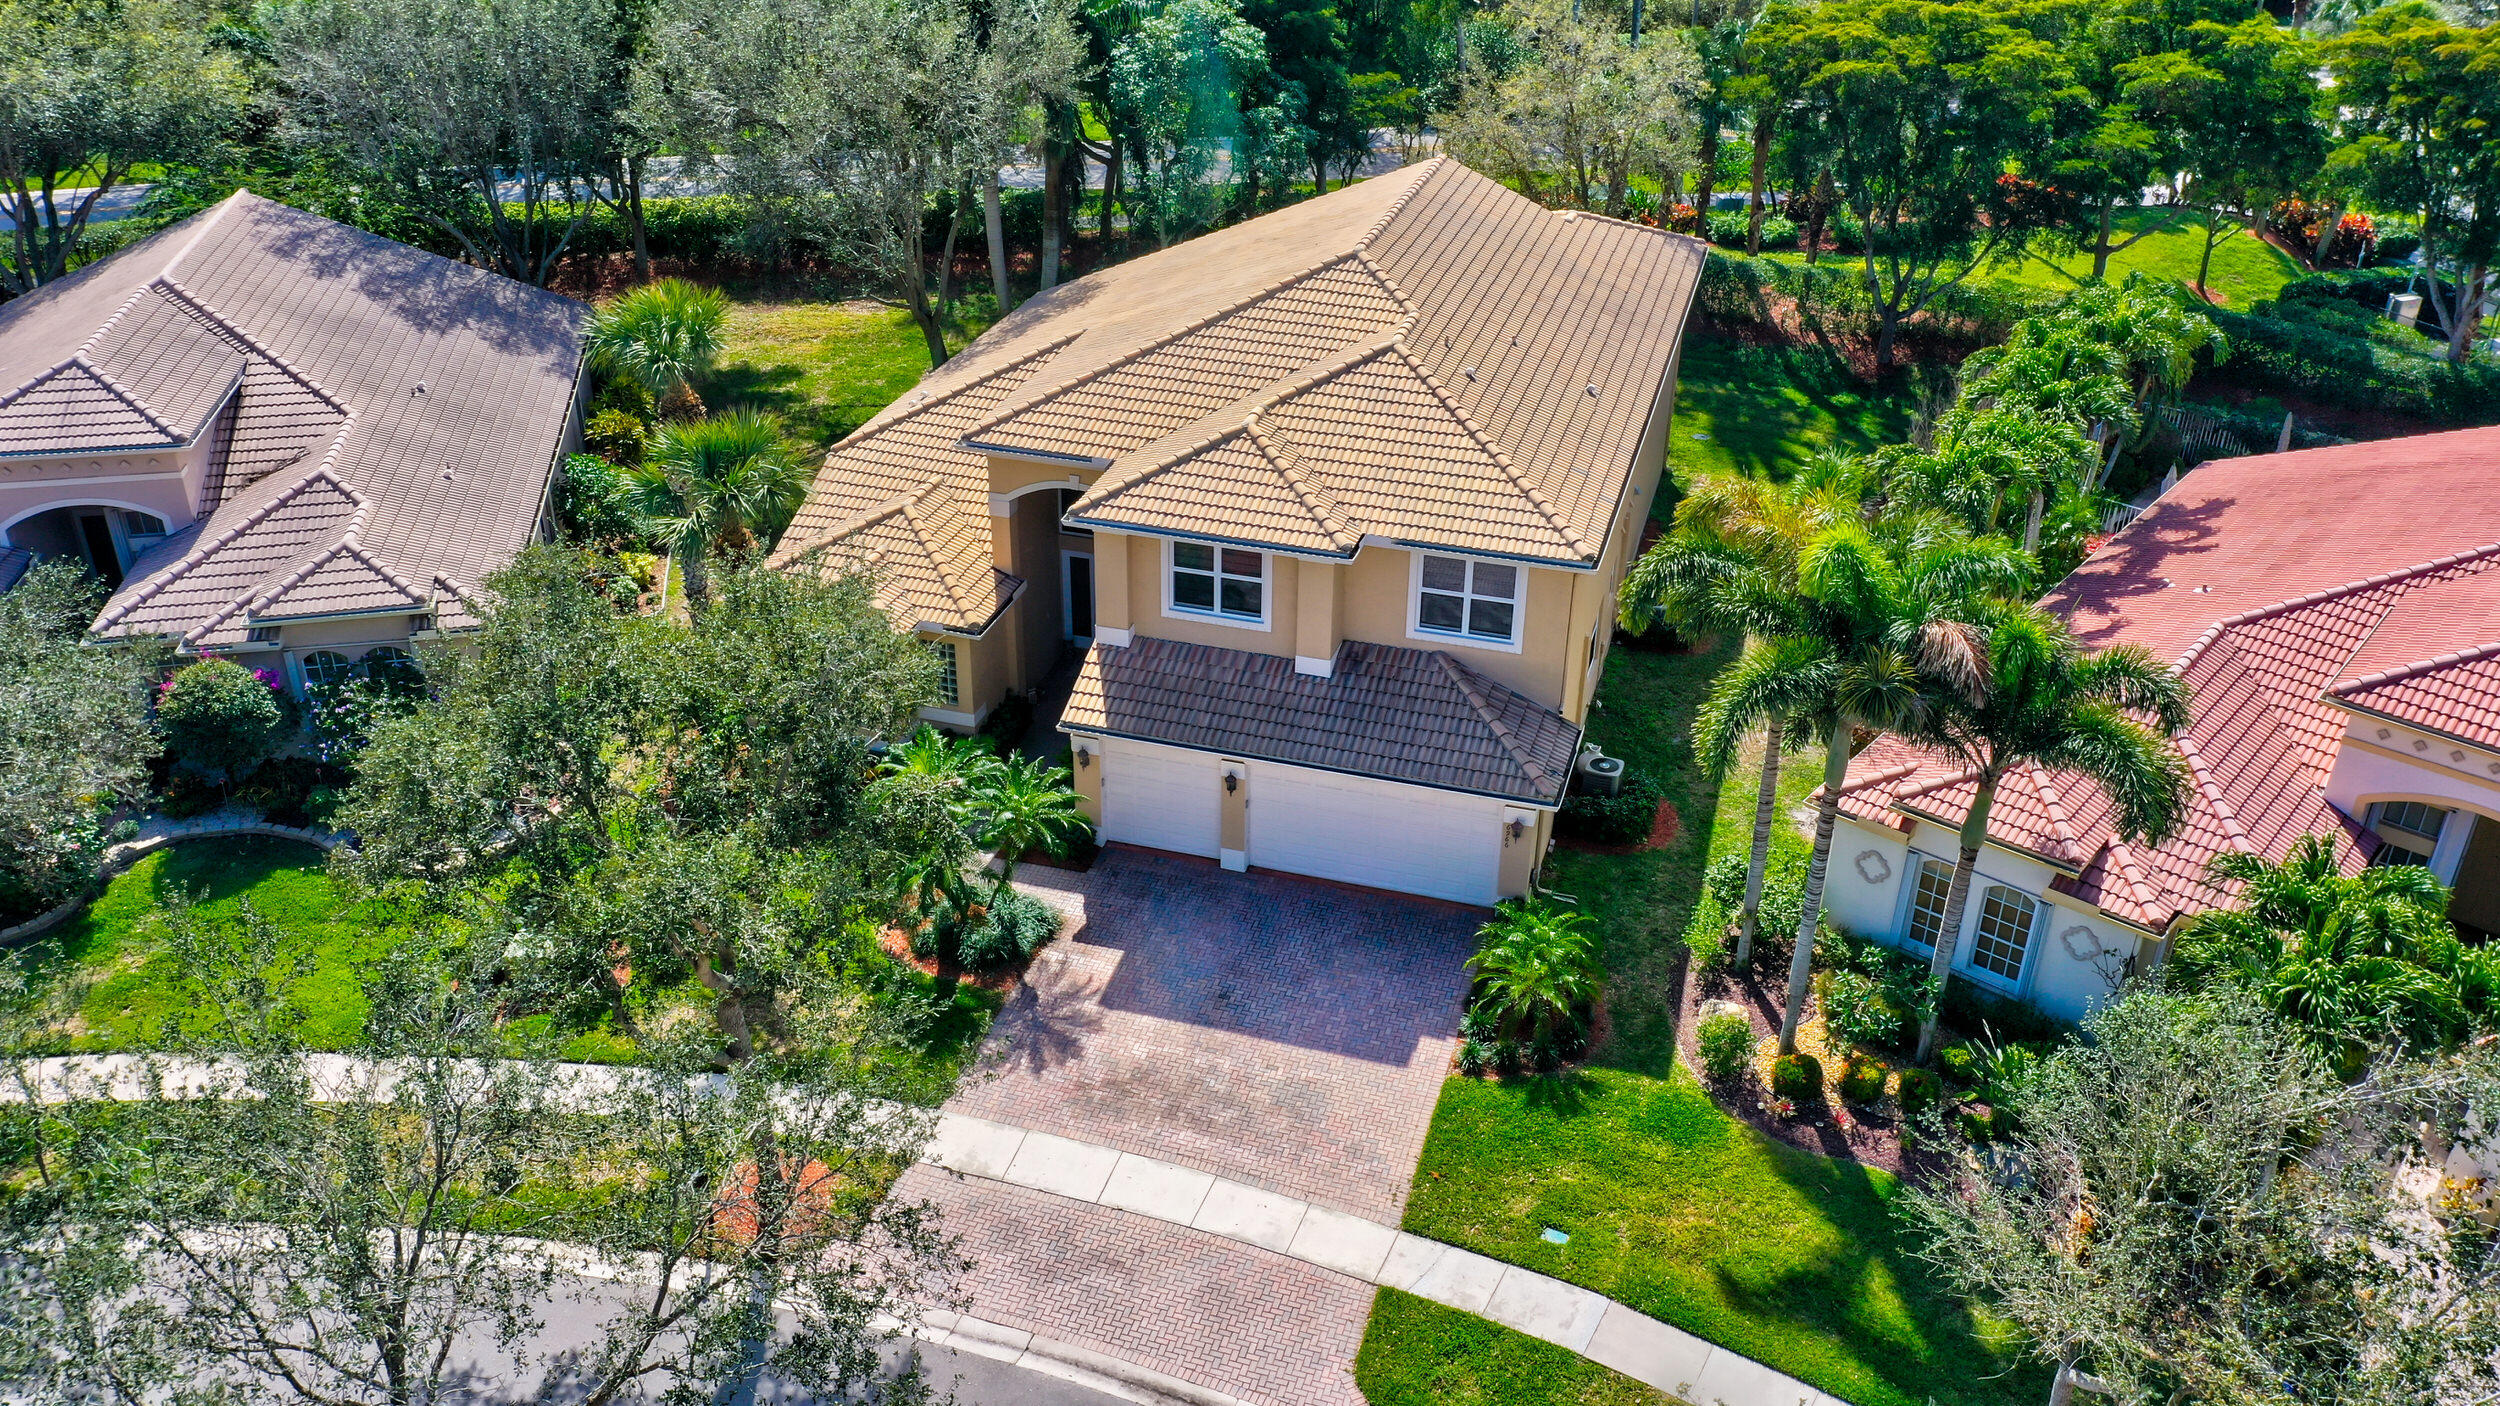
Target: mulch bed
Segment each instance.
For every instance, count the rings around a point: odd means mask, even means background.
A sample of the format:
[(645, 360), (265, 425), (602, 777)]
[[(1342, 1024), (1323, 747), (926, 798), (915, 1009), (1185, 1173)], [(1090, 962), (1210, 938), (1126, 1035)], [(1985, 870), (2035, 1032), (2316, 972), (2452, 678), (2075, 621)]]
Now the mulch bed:
[[(1877, 1109), (1845, 1105), (1833, 1092), (1824, 1106), (1800, 1109), (1797, 1117), (1783, 1119), (1765, 1108), (1771, 1093), (1757, 1070), (1749, 1069), (1732, 1090), (1702, 1080), (1715, 1103), (1724, 1111), (1773, 1138), (1810, 1152), (1879, 1168), (1920, 1182), (1949, 1169), (1954, 1162), (1934, 1149), (1903, 1151), (1898, 1115), (1889, 1098)], [(1707, 1000), (1731, 1001), (1743, 1009), (1753, 1027), (1757, 1043), (1777, 1037), (1785, 1005), (1786, 963), (1768, 961), (1768, 954), (1758, 949), (1753, 970), (1740, 974), (1721, 972), (1694, 980), (1688, 969), (1682, 981), (1678, 1038), (1689, 1067), (1700, 1077), (1701, 1063), (1696, 1037), (1700, 1006)], [(1828, 1082), (1837, 1080), (1839, 1060), (1812, 1046), (1819, 1041), (1801, 1038), (1800, 1048), (1823, 1059)], [(1809, 1008), (1809, 1021), (1801, 1036), (1821, 1034)]]
[[(934, 960), (921, 958), (913, 953), (909, 937), (903, 930), (889, 926), (880, 929), (878, 936), (879, 945), (888, 954), (924, 975), (935, 979), (938, 966)], [(1020, 966), (1010, 971), (987, 977), (976, 976), (967, 971), (960, 975), (960, 983), (1004, 996), (1012, 992), (1019, 983), (1024, 968)]]
[(1626, 855), (1663, 848), (1672, 843), (1680, 832), (1680, 817), (1672, 802), (1662, 799), (1654, 816), (1649, 834), (1643, 841), (1630, 844), (1605, 844), (1569, 837), (1557, 837), (1560, 846), (1582, 852), (1609, 855)]

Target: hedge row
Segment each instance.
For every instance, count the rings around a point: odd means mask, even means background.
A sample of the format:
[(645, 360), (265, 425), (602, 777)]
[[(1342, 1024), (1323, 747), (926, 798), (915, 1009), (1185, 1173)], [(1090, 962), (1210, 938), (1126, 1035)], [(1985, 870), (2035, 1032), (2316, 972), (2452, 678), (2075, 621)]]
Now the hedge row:
[(2478, 359), (2461, 364), (2312, 325), (2215, 309), (2208, 313), (2230, 340), (2231, 357), (2213, 373), (2216, 379), (2268, 393), (2300, 395), (2328, 405), (2362, 411), (2387, 412), (2450, 424), (2486, 423), (2500, 419), (2500, 368)]
[[(1838, 255), (1812, 265), (1788, 259), (1751, 258), (1714, 250), (1708, 257), (1697, 294), (1703, 315), (1722, 322), (1769, 322), (1772, 299), (1794, 301), (1807, 317), (1846, 319), (1873, 331), (1876, 303), (1860, 260)], [(2001, 341), (2015, 322), (2053, 307), (2056, 295), (1986, 279), (1969, 279), (1938, 292), (1923, 311), (1924, 324), (1933, 332), (1977, 346)]]

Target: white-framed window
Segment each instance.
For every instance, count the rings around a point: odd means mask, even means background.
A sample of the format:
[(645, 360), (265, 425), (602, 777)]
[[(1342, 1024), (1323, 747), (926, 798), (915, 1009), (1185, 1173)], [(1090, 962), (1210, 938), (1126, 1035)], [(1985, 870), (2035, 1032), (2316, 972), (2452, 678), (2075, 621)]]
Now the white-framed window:
[(1526, 581), (1526, 569), (1513, 563), (1495, 562), (1442, 554), (1416, 553), (1411, 632), (1419, 636), (1455, 639), (1479, 646), (1517, 650)]
[(939, 701), (951, 708), (960, 706), (959, 648), (954, 640), (932, 639), (924, 642), (939, 664), (938, 693)]
[(355, 664), (344, 655), (336, 651), (322, 650), (304, 656), (301, 661), (303, 675), (307, 686), (328, 687), (343, 683), (354, 674)]
[(1269, 555), (1259, 550), (1174, 540), (1168, 544), (1167, 596), (1169, 613), (1261, 628), (1267, 621)]
[(1909, 895), (1903, 930), (1904, 942), (1932, 950), (1942, 935), (1953, 868), (1950, 863), (1923, 855), (1913, 855), (1911, 872), (1908, 877)]
[(2412, 848), (2382, 834), (2380, 846), (2368, 862), (2373, 867), (2417, 866), (2426, 868), (2432, 865), (2432, 853)]
[(2378, 808), (2378, 825), (2397, 828), (2436, 844), (2450, 815), (2448, 810), (2417, 801), (2382, 802)]
[(2019, 983), (2033, 932), (2037, 924), (2039, 905), (2032, 897), (2006, 885), (1990, 884), (1983, 892), (1971, 961), (1974, 966), (2010, 984)]

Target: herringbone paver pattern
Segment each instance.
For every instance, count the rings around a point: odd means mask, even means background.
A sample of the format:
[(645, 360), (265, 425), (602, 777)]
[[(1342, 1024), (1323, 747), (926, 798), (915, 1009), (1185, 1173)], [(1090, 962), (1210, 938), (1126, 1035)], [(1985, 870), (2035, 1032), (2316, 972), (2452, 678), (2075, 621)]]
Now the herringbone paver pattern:
[(1363, 1406), (1351, 1373), (1375, 1292), (1370, 1285), (1287, 1257), (1151, 1218), (991, 1181), (966, 1180), (925, 1164), (905, 1173), (895, 1194), (936, 1204), (974, 1267), (959, 1287), (973, 1316), (1060, 1340), (1267, 1406)]
[(1261, 873), (1226, 873), (1210, 862), (1115, 849), (1086, 874), (1026, 867), (1019, 883), (1072, 915), (1067, 931), (1039, 957), (995, 1024), (980, 1065), (949, 1109), (1195, 1167), (1386, 1223), (1397, 1223), (1453, 1048), (1479, 911)]

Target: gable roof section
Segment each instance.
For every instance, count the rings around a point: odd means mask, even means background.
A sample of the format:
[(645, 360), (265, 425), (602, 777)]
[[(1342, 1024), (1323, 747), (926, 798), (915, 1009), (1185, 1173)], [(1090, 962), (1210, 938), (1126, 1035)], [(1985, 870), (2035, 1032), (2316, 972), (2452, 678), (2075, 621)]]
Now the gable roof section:
[[(2500, 531), (2483, 478), (2500, 452), (2500, 431), (2480, 431), (2226, 461), (2200, 467), (2047, 598), (2098, 643), (2140, 642), (2171, 655), (2192, 694), (2192, 723), (2172, 741), (2195, 784), (2184, 831), (2159, 845), (2120, 841), (2110, 799), (2082, 777), (2021, 770), (2002, 781), (1990, 818), (1990, 841), (2034, 854), (2067, 870), (2052, 887), (2156, 932), (2175, 915), (2225, 901), (2207, 872), (2213, 857), (2229, 850), (2280, 857), (2302, 833), (2343, 835), (2345, 863), (2356, 866), (2377, 848), (2376, 837), (2325, 799), (2322, 788), (2340, 752), (2349, 707), (2363, 708), (2500, 751), (2500, 542), (2424, 559), (2424, 549)], [(1902, 826), (1911, 815), (1956, 828), (1969, 811), (1974, 778), (1943, 756), (1886, 736), (1854, 758), (1840, 804), (1859, 819)], [(2351, 505), (2356, 560), (2376, 567), (2412, 542), (2410, 562), (2319, 585), (2319, 576), (2346, 572), (2343, 535), (2319, 530), (2339, 503)], [(2417, 511), (2401, 526), (2370, 503), (2388, 493), (2430, 492), (2461, 503), (2454, 520)], [(2293, 588), (2274, 600), (2245, 604), (2252, 577), (2260, 589)], [(2109, 562), (2177, 573), (2145, 580), (2127, 577)], [(2227, 608), (2187, 628), (2216, 599)]]
[(200, 522), (137, 560), (95, 624), (99, 633), (170, 633), (193, 647), (236, 641), (254, 622), (386, 610), (424, 611), (445, 600), (446, 582), (478, 580), (511, 560), (534, 529), (577, 386), (585, 308), (577, 302), (240, 192), (214, 208), (0, 308), (0, 386), (0, 452), (35, 452), (11, 442), (9, 409), (54, 395), (91, 420), (43, 442), (81, 453), (108, 446), (108, 430), (131, 448), (208, 442)]
[[(825, 533), (875, 505), (942, 478), (967, 497), (986, 496), (988, 453), (1106, 469), (1071, 515), (1094, 526), (1232, 541), (1320, 555), (1351, 556), (1366, 536), (1582, 568), (1596, 561), (1679, 344), (1705, 254), (1697, 241), (1589, 215), (1551, 212), (1445, 158), (1391, 173), (1100, 271), (1031, 300), (828, 455), (784, 560), (826, 546)], [(933, 560), (914, 573), (888, 554), (889, 573), (965, 577), (962, 567)], [(987, 561), (986, 506), (970, 522)]]
[(1300, 674), (1288, 658), (1156, 638), (1141, 638), (1124, 647), (1096, 646), (1088, 653), (1060, 722), (1061, 730), (1141, 740), (1546, 805), (1558, 803), (1578, 746), (1579, 730), (1559, 715), (1473, 671), (1445, 653), (1348, 641), (1341, 645), (1329, 678)]

